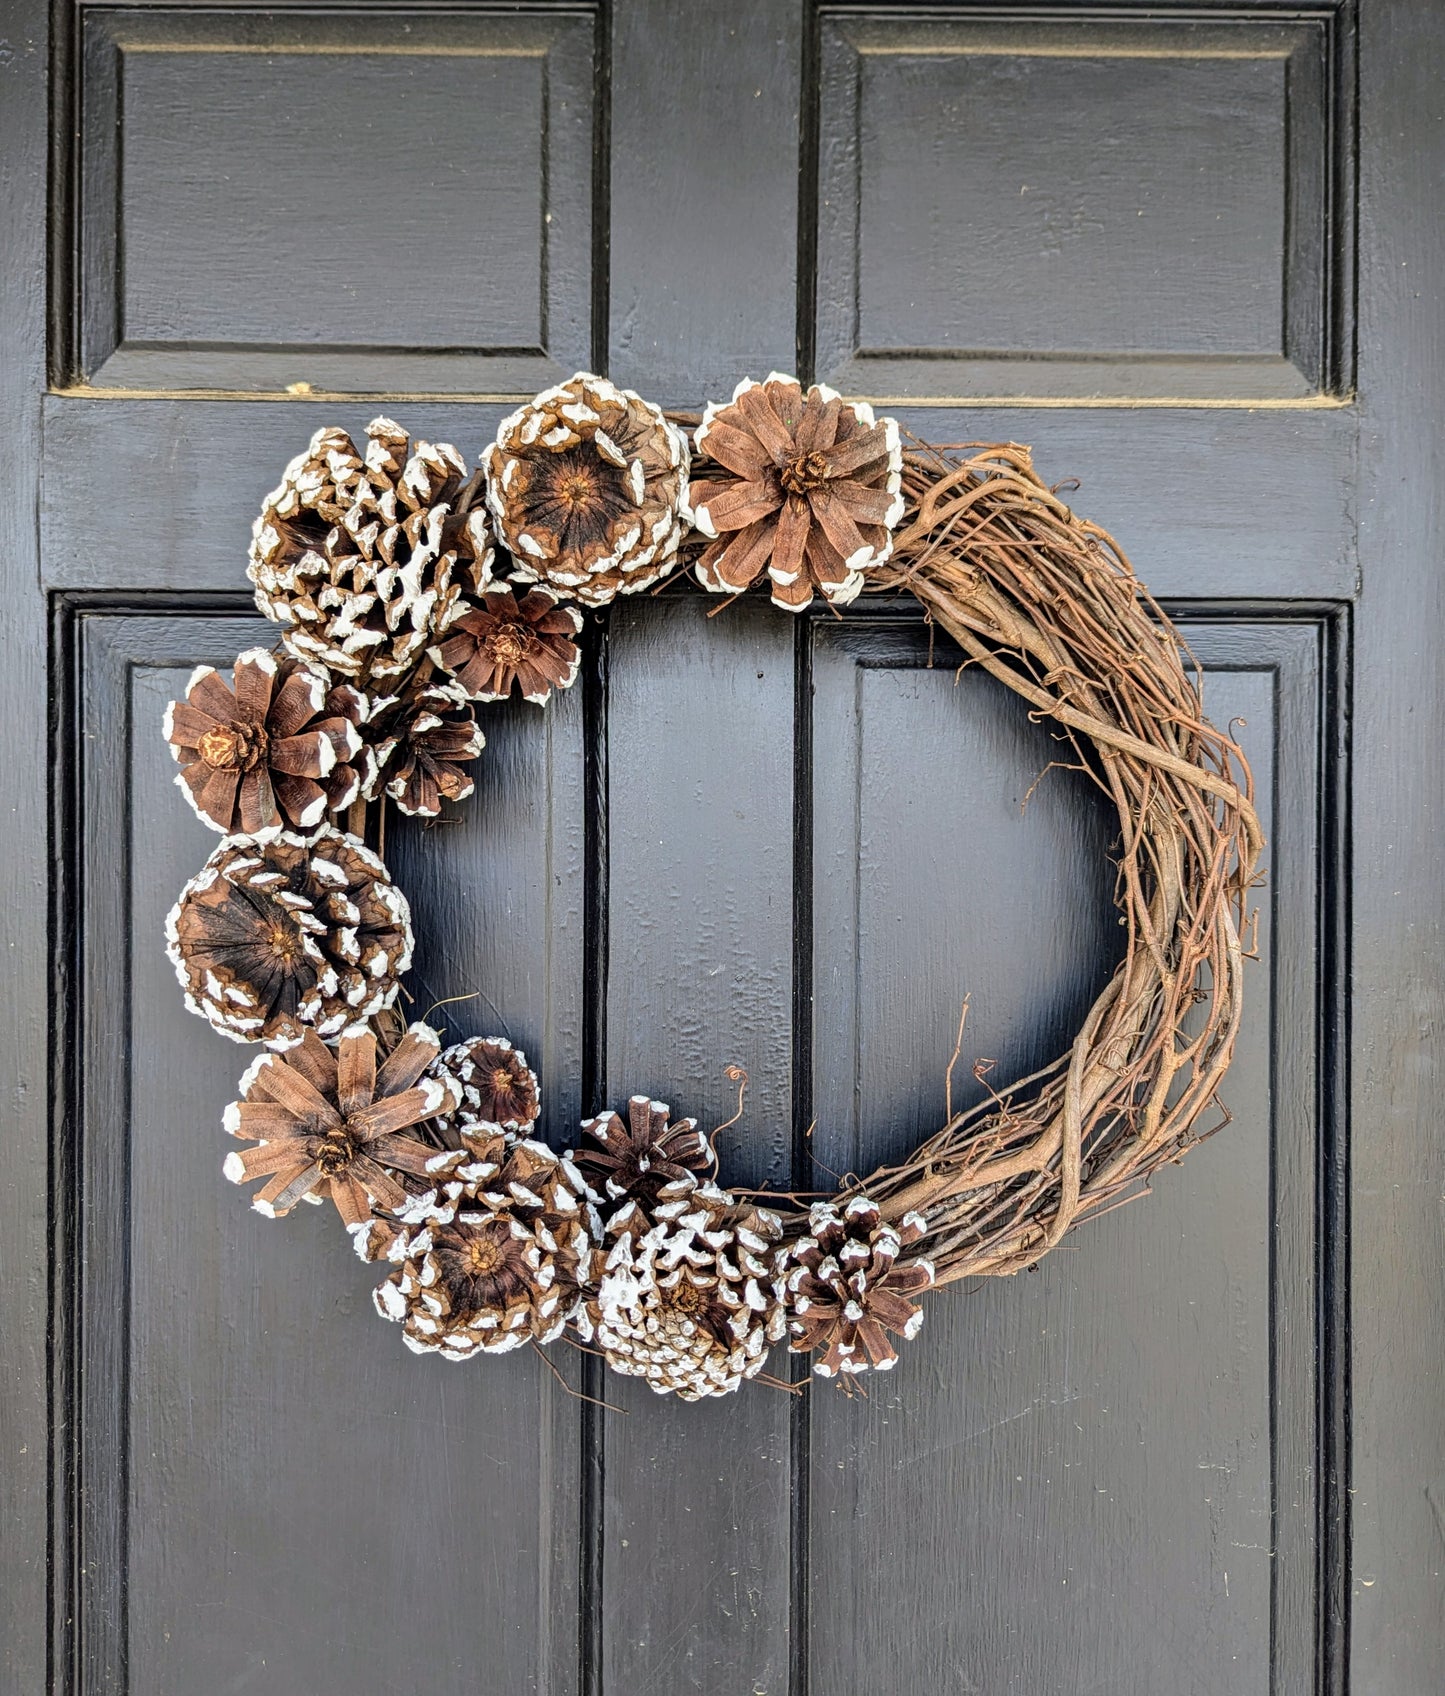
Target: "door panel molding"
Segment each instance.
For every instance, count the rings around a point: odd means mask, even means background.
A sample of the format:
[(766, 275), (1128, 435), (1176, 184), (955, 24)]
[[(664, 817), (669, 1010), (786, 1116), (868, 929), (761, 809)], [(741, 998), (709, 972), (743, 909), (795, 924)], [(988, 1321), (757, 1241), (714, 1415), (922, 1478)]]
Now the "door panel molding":
[[(593, 220), (593, 167), (604, 120), (596, 98), (597, 7), (584, 3), (564, 11), (517, 13), (355, 4), (349, 8), (216, 11), (202, 6), (78, 7), (74, 21), (77, 80), (57, 141), (73, 284), (57, 359), (61, 385), (126, 390), (531, 392), (594, 361), (595, 291), (607, 273), (594, 259), (608, 232)], [(397, 276), (401, 297), (355, 287), (358, 275), (376, 271)], [(417, 288), (411, 272), (418, 250), (429, 250), (426, 287)]]
[(1347, 3), (1313, 8), (946, 6), (924, 12), (821, 4), (813, 13), (817, 64), (803, 173), (818, 172), (801, 240), (812, 283), (804, 296), (809, 365), (840, 390), (882, 397), (1210, 402), (1320, 402), (1353, 386), (1354, 90), (1352, 11)]
[[(908, 1356), (863, 1410), (813, 1398), (796, 1409), (798, 1467), (811, 1499), (794, 1541), (815, 1681), (845, 1691), (876, 1689), (903, 1654), (922, 1679), (979, 1678), (1014, 1654), (1023, 1615), (1030, 1621), (1028, 1677), (1039, 1688), (1117, 1684), (1146, 1670), (1152, 1687), (1173, 1688), (1183, 1677), (1230, 1689), (1254, 1667), (1274, 1691), (1344, 1691), (1349, 1521), (1347, 1054), (1338, 1029), (1346, 988), (1348, 852), (1340, 798), (1348, 793), (1349, 608), (1191, 602), (1169, 608), (1205, 668), (1206, 702), (1259, 696), (1270, 722), (1248, 730), (1272, 840), (1261, 939), (1274, 966), (1251, 985), (1232, 1105), (1245, 1110), (1219, 1143), (1158, 1180), (1149, 1218), (1128, 1216), (1129, 1252), (1039, 1268), (1022, 1289), (989, 1281), (929, 1322), (947, 1328), (948, 1344), (931, 1364)], [(810, 774), (813, 894), (798, 973), (812, 960), (813, 997), (800, 1002), (795, 1049), (814, 1058), (800, 1113), (820, 1126), (807, 1145), (826, 1172), (865, 1171), (915, 1142), (935, 1121), (914, 1123), (910, 1084), (936, 1060), (940, 1089), (953, 1031), (939, 1029), (928, 1058), (892, 1055), (900, 1022), (878, 1007), (879, 985), (907, 998), (907, 981), (870, 956), (867, 1002), (852, 1003), (854, 932), (865, 912), (847, 874), (868, 885), (868, 924), (888, 950), (938, 873), (938, 858), (887, 788), (868, 815), (846, 741)], [(1236, 1412), (1256, 1431), (1254, 1506), (1230, 1498), (1252, 1466), (1242, 1430), (1238, 1456), (1187, 1453), (1191, 1391), (1139, 1381), (1127, 1335), (1155, 1323), (1181, 1325), (1223, 1272), (1200, 1261), (1221, 1252), (1251, 1207), (1248, 1136), (1262, 1104), (1273, 1113), (1259, 1219), (1229, 1254), (1230, 1287), (1253, 1256), (1265, 1283), (1233, 1289), (1239, 1312), (1196, 1320), (1201, 1399), (1219, 1398), (1206, 1423), (1220, 1438), (1235, 1429), (1224, 1374), (1244, 1369), (1254, 1384)], [(835, 737), (839, 710), (854, 712), (859, 730), (911, 676), (951, 689), (952, 650), (908, 608), (815, 619), (800, 691)], [(1177, 1609), (1159, 1595), (1139, 1614), (1147, 1638), (1121, 1648), (1131, 1615), (1100, 1640), (1076, 1635), (1080, 1617), (1092, 1619), (1090, 1538), (1119, 1541), (1114, 1512), (1150, 1560), (1131, 1583), (1111, 1561), (1108, 1580), (1141, 1599), (1179, 1558)], [(896, 1616), (907, 1646), (884, 1618), (858, 1615), (856, 1597), (881, 1593), (880, 1560), (940, 1630), (920, 1646), (912, 1614)], [(990, 1608), (951, 1610), (929, 1553), (947, 1541), (994, 1600)], [(1158, 1420), (1149, 1435), (1150, 1486), (1137, 1500), (1113, 1505), (1139, 1481), (1114, 1421)], [(987, 936), (973, 949), (976, 1044), (1008, 1040), (1009, 1007), (988, 1036)], [(900, 944), (910, 960), (947, 950), (953, 889), (945, 873), (928, 934)], [(1151, 1523), (1151, 1515), (1203, 1512), (1190, 1487), (1191, 1469), (1209, 1463), (1209, 1536)], [(1150, 1635), (1159, 1617), (1204, 1619), (1212, 1590), (1220, 1617), (1191, 1645)], [(1147, 1293), (1089, 1288), (1091, 1274), (1136, 1265)], [(1027, 874), (1026, 828), (1003, 873), (983, 867), (978, 892)], [(919, 857), (900, 887), (881, 870), (898, 852)], [(1050, 1615), (1046, 1575), (1021, 1584), (1040, 1565), (1062, 1583), (1058, 1615)], [(1005, 1087), (1031, 1054), (990, 1074), (988, 1084)], [(1190, 1219), (1220, 1222), (1203, 1244), (1187, 1228)], [(1184, 1566), (1207, 1549), (1211, 1571), (1189, 1578)], [(911, 750), (893, 741), (904, 793)], [(1228, 1618), (1255, 1589), (1262, 1611)], [(927, 704), (909, 700), (909, 724), (930, 719)], [(887, 1133), (859, 1134), (858, 1110)], [(888, 1033), (868, 1061), (870, 1026)], [(970, 788), (966, 808), (998, 805)], [(1109, 1360), (1132, 1360), (1108, 1387)], [(933, 1523), (965, 1502), (971, 1517)], [(1036, 794), (1030, 824), (1048, 834)], [(1014, 749), (998, 774), (1027, 761)], [(1070, 1531), (1086, 1538), (1069, 1561)], [(1185, 1283), (1170, 1297), (1176, 1259)], [(1245, 1185), (1233, 1202), (1215, 1188)], [(1055, 973), (1073, 958), (1043, 957)]]
[[(158, 713), (197, 660), (225, 666), (240, 647), (275, 634), (244, 601), (196, 596), (168, 604), (67, 598), (56, 603), (56, 770), (61, 773), (60, 1042), (70, 1049), (52, 1128), (54, 1278), (53, 1658), (67, 1692), (182, 1696), (250, 1677), (258, 1655), (287, 1689), (402, 1687), (423, 1629), (431, 1665), (463, 1667), (487, 1639), (490, 1670), (507, 1689), (573, 1690), (578, 1654), (581, 1410), (535, 1355), (510, 1356), (485, 1377), (414, 1359), (391, 1329), (365, 1320), (376, 1272), (356, 1264), (330, 1221), (306, 1212), (260, 1242), (263, 1226), (221, 1181), (215, 1111), (249, 1054), (226, 1043), (175, 1046), (179, 1003), (161, 941), (161, 914), (217, 838), (200, 824), (178, 828)], [(487, 985), (549, 1043), (545, 1056), (529, 1037), (559, 1116), (575, 1115), (580, 1035), (580, 880), (565, 876), (579, 855), (580, 712), (563, 707), (549, 727), (541, 783), (502, 726), (489, 775), (492, 805), (456, 827), (479, 839), (492, 877), (520, 887), (536, 865), (551, 914), (500, 936), (479, 924), (452, 964), (484, 970)], [(399, 1619), (412, 1587), (428, 1596), (424, 1622), (389, 1634), (394, 1665), (384, 1666), (359, 1621), (379, 1609)], [(355, 1568), (326, 1593), (326, 1631), (309, 1628), (328, 1546), (351, 1550)], [(183, 1052), (195, 1084), (179, 1081), (166, 1053)], [(487, 1555), (497, 1528), (506, 1527), (506, 1559)], [(332, 1387), (321, 1410), (307, 1399), (318, 1380)], [(416, 849), (403, 840), (392, 858), (415, 867)], [(423, 916), (429, 891), (412, 890)]]

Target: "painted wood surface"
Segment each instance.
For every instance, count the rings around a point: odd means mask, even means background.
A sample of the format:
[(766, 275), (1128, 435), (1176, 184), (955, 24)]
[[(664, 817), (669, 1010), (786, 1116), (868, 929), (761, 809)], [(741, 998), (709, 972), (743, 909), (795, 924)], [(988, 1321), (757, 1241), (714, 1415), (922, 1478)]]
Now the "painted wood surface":
[[(370, 1691), (644, 1693), (954, 1691), (1419, 1695), (1445, 1656), (1438, 1010), (1442, 861), (1431, 760), (1441, 734), (1438, 445), (1442, 408), (1440, 9), (1426, 0), (1089, 8), (630, 1), (522, 7), (122, 8), (0, 0), (0, 523), (10, 804), (0, 886), (8, 974), (0, 1057), (0, 1686), (78, 1696)], [(1243, 724), (1272, 839), (1252, 990), (1225, 1130), (1134, 1205), (1084, 1228), (1032, 1275), (950, 1292), (867, 1400), (759, 1387), (716, 1406), (672, 1407), (576, 1353), (463, 1367), (408, 1356), (367, 1311), (370, 1276), (318, 1214), (268, 1227), (220, 1179), (220, 1113), (245, 1057), (184, 1012), (159, 946), (162, 914), (211, 841), (174, 793), (158, 713), (188, 669), (264, 637), (242, 580), (248, 522), (282, 464), (323, 420), (356, 430), (382, 409), (475, 455), (516, 394), (588, 361), (666, 404), (693, 404), (773, 365), (838, 376), (935, 440), (1024, 439), (1081, 510), (1113, 527), (1200, 657), (1211, 714)], [(565, 1146), (580, 1115), (642, 1088), (716, 1125), (735, 1110), (730, 1061), (751, 1075), (746, 1114), (722, 1139), (729, 1177), (806, 1186), (898, 1156), (938, 1120), (961, 996), (971, 997), (958, 1091), (1005, 1082), (1064, 1041), (1113, 960), (1106, 818), (1046, 732), (898, 605), (799, 619), (676, 589), (587, 618), (583, 682), (553, 709), (491, 711), (476, 796), (446, 825), (388, 824), (388, 857), (419, 918), (413, 1005), (460, 1033), (504, 1029), (540, 1065), (548, 1139)]]

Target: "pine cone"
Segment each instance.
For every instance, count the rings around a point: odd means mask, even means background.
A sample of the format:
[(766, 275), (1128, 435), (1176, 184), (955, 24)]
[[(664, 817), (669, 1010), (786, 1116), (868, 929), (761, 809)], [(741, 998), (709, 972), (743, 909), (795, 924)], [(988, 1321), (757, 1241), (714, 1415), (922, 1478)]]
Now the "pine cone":
[(385, 791), (406, 814), (434, 817), (440, 812), (442, 800), (456, 801), (470, 795), (475, 787), (473, 777), (462, 768), (478, 756), (486, 743), (466, 697), (454, 683), (434, 683), (399, 700), (387, 698), (374, 703), (372, 716), (382, 737), (375, 750), (377, 764), (385, 781)]
[(456, 1111), (460, 1093), (444, 1079), (423, 1075), (440, 1050), (436, 1033), (424, 1024), (414, 1024), (379, 1068), (375, 1038), (369, 1031), (342, 1037), (334, 1054), (312, 1030), (284, 1054), (263, 1053), (242, 1075), (241, 1098), (226, 1109), (225, 1128), (237, 1137), (255, 1140), (255, 1146), (226, 1156), (225, 1175), (237, 1184), (267, 1178), (252, 1204), (270, 1217), (283, 1216), (301, 1200), (330, 1197), (348, 1228), (366, 1224), (374, 1205), (392, 1209), (406, 1204), (408, 1191), (395, 1174), (430, 1177), (438, 1151), (400, 1132), (440, 1113)]
[(777, 1278), (777, 1247), (782, 1225), (775, 1213), (745, 1205), (714, 1185), (687, 1178), (664, 1186), (650, 1210), (632, 1200), (604, 1226), (605, 1244), (594, 1253), (594, 1279), (584, 1312), (608, 1365), (622, 1374), (643, 1377), (658, 1394), (673, 1393), (688, 1401), (729, 1393), (762, 1369), (769, 1345), (783, 1336), (784, 1317)]
[(431, 650), (433, 661), (455, 675), (459, 687), (471, 698), (499, 702), (516, 690), (527, 700), (543, 705), (553, 689), (569, 689), (577, 676), (580, 660), (576, 639), (583, 618), (576, 608), (559, 604), (556, 593), (539, 586), (524, 590), (510, 583), (490, 584), (473, 606), (453, 625), (440, 646)]
[(369, 423), (363, 458), (349, 435), (336, 428), (318, 430), (306, 452), (292, 461), (255, 522), (248, 570), (261, 611), (282, 626), (282, 642), (301, 661), (321, 664), (360, 683), (398, 678), (411, 669), (426, 647), (446, 631), (490, 578), (494, 552), (489, 526), (463, 458), (450, 444), (410, 443), (405, 431), (383, 417)]
[(526, 1054), (504, 1037), (478, 1038), (447, 1048), (437, 1065), (458, 1082), (466, 1115), (488, 1129), (500, 1130), (526, 1137), (534, 1128), (540, 1109), (540, 1089), (537, 1077), (528, 1064)]
[(798, 380), (773, 372), (762, 385), (745, 378), (727, 405), (709, 405), (694, 439), (697, 452), (710, 458), (689, 493), (694, 525), (712, 540), (697, 559), (696, 574), (704, 588), (733, 595), (747, 589), (767, 570), (774, 604), (798, 612), (811, 603), (815, 589), (836, 605), (852, 601), (862, 587), (865, 572), (887, 559), (904, 506), (901, 490), (902, 452), (895, 420), (876, 421), (867, 403), (846, 403), (832, 389), (815, 385), (804, 394)]
[(167, 950), (185, 992), (186, 1005), (236, 1041), (264, 1041), (281, 1048), (302, 1040), (307, 1025), (328, 1039), (359, 1031), (368, 1019), (392, 1003), (412, 956), (412, 934), (408, 904), (380, 861), (359, 840), (327, 826), (309, 840), (284, 832), (264, 839), (231, 835), (219, 844), (200, 873), (190, 881), (166, 920)]
[(461, 1133), (462, 1149), (453, 1152), (439, 1187), (439, 1199), (402, 1209), (400, 1230), (381, 1220), (355, 1230), (356, 1247), (364, 1259), (387, 1258), (399, 1264), (374, 1293), (378, 1313), (404, 1324), (404, 1342), (417, 1353), (435, 1352), (460, 1361), (481, 1351), (504, 1352), (530, 1341), (553, 1341), (581, 1308), (581, 1273), (589, 1261), (598, 1233), (596, 1217), (577, 1169), (538, 1142), (520, 1139), (493, 1128), (475, 1126)]
[(895, 1264), (900, 1251), (924, 1235), (924, 1220), (916, 1213), (907, 1214), (897, 1227), (884, 1223), (877, 1205), (864, 1197), (854, 1197), (841, 1212), (833, 1202), (816, 1203), (810, 1211), (810, 1236), (793, 1244), (785, 1280), (789, 1310), (790, 1350), (801, 1353), (821, 1348), (826, 1351), (813, 1367), (820, 1376), (890, 1369), (898, 1359), (887, 1332), (912, 1340), (923, 1323), (923, 1310), (908, 1298), (934, 1284), (934, 1265), (923, 1258), (902, 1266)]
[(329, 811), (343, 810), (356, 798), (371, 767), (358, 729), (367, 709), (363, 696), (347, 685), (335, 685), (289, 658), (279, 659), (259, 647), (237, 656), (230, 685), (212, 667), (197, 667), (188, 682), (185, 701), (168, 704), (163, 729), (180, 769), (176, 781), (202, 821), (223, 832), (254, 834), (284, 825), (297, 830), (313, 829)]
[(655, 583), (673, 563), (684, 525), (689, 453), (685, 437), (656, 407), (598, 377), (581, 372), (566, 383), (545, 391), (502, 422), (496, 439), (484, 452), (488, 501), (521, 581), (541, 581), (589, 605), (603, 605), (620, 593), (634, 593)]
[(617, 1200), (628, 1195), (649, 1206), (664, 1185), (715, 1170), (716, 1160), (712, 1148), (692, 1117), (669, 1124), (670, 1107), (640, 1094), (629, 1099), (627, 1124), (612, 1110), (582, 1122), (582, 1131), (600, 1146), (580, 1149), (573, 1158), (591, 1185)]

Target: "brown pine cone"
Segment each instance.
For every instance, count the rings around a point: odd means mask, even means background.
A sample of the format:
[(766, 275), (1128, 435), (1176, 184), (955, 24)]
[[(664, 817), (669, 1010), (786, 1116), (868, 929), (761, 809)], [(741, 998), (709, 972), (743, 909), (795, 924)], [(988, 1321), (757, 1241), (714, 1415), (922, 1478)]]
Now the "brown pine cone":
[(672, 566), (685, 521), (689, 453), (685, 436), (656, 407), (594, 375), (583, 373), (545, 392), (504, 420), (483, 456), (488, 500), (501, 536), (514, 558), (517, 579), (542, 582), (587, 604), (600, 605), (653, 584)]
[(900, 1252), (923, 1236), (926, 1224), (917, 1213), (906, 1214), (897, 1227), (884, 1223), (876, 1203), (856, 1196), (840, 1211), (834, 1202), (815, 1203), (810, 1212), (810, 1235), (793, 1244), (785, 1280), (790, 1350), (800, 1353), (824, 1349), (813, 1370), (823, 1377), (890, 1369), (898, 1359), (887, 1332), (912, 1340), (923, 1323), (923, 1309), (908, 1299), (934, 1284), (934, 1267), (922, 1258), (901, 1266), (895, 1263)]
[(615, 1371), (644, 1379), (658, 1394), (674, 1393), (687, 1402), (728, 1393), (762, 1369), (769, 1345), (783, 1336), (784, 1323), (778, 1276), (779, 1216), (742, 1203), (726, 1191), (688, 1178), (664, 1186), (651, 1209), (631, 1201), (604, 1225), (604, 1242), (593, 1255), (593, 1279), (580, 1320), (590, 1325), (595, 1344)]
[(476, 1038), (446, 1049), (437, 1065), (456, 1081), (461, 1089), (463, 1108), (469, 1118), (488, 1128), (526, 1136), (533, 1130), (540, 1110), (540, 1089), (537, 1077), (528, 1064), (526, 1054), (504, 1037)]
[(301, 661), (321, 664), (360, 683), (398, 679), (446, 631), (490, 578), (494, 552), (489, 524), (463, 457), (449, 444), (410, 443), (405, 431), (383, 417), (369, 423), (364, 455), (344, 430), (318, 430), (306, 452), (292, 461), (255, 522), (248, 570), (261, 611), (282, 626), (282, 642)]
[(709, 405), (695, 437), (695, 450), (709, 460), (691, 486), (692, 522), (712, 540), (696, 560), (697, 580), (708, 590), (736, 595), (768, 572), (774, 604), (796, 612), (810, 605), (815, 589), (836, 605), (852, 601), (860, 591), (867, 571), (886, 560), (905, 504), (901, 492), (902, 453), (897, 424), (893, 419), (876, 420), (867, 403), (845, 403), (835, 391), (818, 384), (804, 391), (796, 379), (773, 372), (763, 384), (745, 378), (727, 405)]
[(460, 1361), (481, 1351), (505, 1352), (532, 1340), (552, 1342), (579, 1312), (581, 1278), (598, 1236), (596, 1217), (577, 1169), (538, 1142), (518, 1139), (494, 1128), (475, 1126), (464, 1132), (442, 1184), (443, 1206), (411, 1204), (398, 1231), (386, 1220), (355, 1231), (357, 1249), (364, 1259), (386, 1258), (398, 1264), (373, 1297), (379, 1314), (404, 1324), (404, 1342), (417, 1353), (435, 1352)]
[(240, 1099), (226, 1108), (225, 1128), (237, 1137), (253, 1140), (256, 1146), (228, 1154), (223, 1171), (235, 1183), (269, 1179), (252, 1199), (256, 1209), (272, 1217), (286, 1215), (300, 1200), (319, 1200), (328, 1193), (347, 1227), (364, 1226), (374, 1207), (393, 1208), (405, 1205), (408, 1193), (396, 1173), (428, 1178), (438, 1151), (402, 1132), (422, 1121), (456, 1109), (460, 1096), (446, 1080), (425, 1074), (441, 1047), (435, 1031), (415, 1023), (379, 1067), (376, 1040), (370, 1031), (342, 1036), (335, 1053), (311, 1030), (305, 1032), (300, 1044), (282, 1054), (262, 1053), (241, 1078)]
[(475, 787), (471, 774), (462, 769), (479, 755), (486, 742), (464, 693), (453, 683), (434, 683), (399, 700), (388, 698), (374, 703), (372, 717), (383, 736), (374, 751), (386, 792), (406, 814), (434, 817), (440, 812), (442, 800), (455, 801), (470, 795)]
[(225, 837), (184, 891), (166, 921), (167, 951), (183, 987), (187, 1006), (232, 1039), (286, 1047), (303, 1039), (307, 1025), (330, 1040), (363, 1029), (367, 1020), (392, 1003), (413, 954), (409, 906), (379, 859), (356, 838), (326, 826), (310, 840), (285, 832), (259, 840), (248, 836)]
[(508, 582), (488, 585), (475, 604), (451, 628), (440, 645), (429, 652), (436, 663), (451, 673), (469, 698), (500, 702), (515, 690), (532, 703), (545, 704), (552, 690), (570, 688), (577, 675), (581, 656), (575, 640), (583, 621), (576, 607), (559, 604), (557, 594), (538, 585), (524, 590)]
[(348, 685), (334, 685), (289, 657), (279, 659), (259, 647), (237, 656), (230, 685), (212, 667), (197, 667), (188, 682), (185, 701), (167, 705), (163, 730), (181, 770), (175, 779), (202, 821), (225, 833), (255, 833), (282, 826), (304, 831), (319, 825), (328, 810), (343, 811), (356, 798), (371, 770), (370, 757), (358, 729), (367, 711), (364, 698)]
[(692, 1179), (701, 1171), (715, 1172), (716, 1158), (708, 1140), (698, 1128), (696, 1119), (684, 1118), (669, 1124), (670, 1107), (641, 1094), (629, 1099), (627, 1124), (612, 1110), (582, 1122), (582, 1131), (600, 1146), (580, 1148), (573, 1156), (575, 1163), (592, 1185), (616, 1200), (628, 1195), (647, 1205), (654, 1202), (660, 1189), (669, 1182)]

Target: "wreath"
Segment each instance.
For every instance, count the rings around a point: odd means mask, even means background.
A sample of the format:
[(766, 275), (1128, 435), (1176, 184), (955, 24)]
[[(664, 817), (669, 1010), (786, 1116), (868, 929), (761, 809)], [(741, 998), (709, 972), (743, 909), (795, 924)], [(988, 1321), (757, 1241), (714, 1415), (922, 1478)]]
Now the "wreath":
[[(896, 1362), (896, 1341), (917, 1335), (925, 1293), (966, 1277), (1028, 1268), (1082, 1220), (1140, 1193), (1155, 1170), (1228, 1120), (1217, 1095), (1239, 1032), (1247, 900), (1262, 846), (1247, 763), (1235, 741), (1206, 722), (1188, 651), (1107, 533), (1073, 514), (1017, 445), (931, 446), (829, 389), (773, 373), (697, 416), (671, 415), (601, 378), (581, 373), (509, 415), (474, 470), (452, 446), (418, 441), (380, 417), (360, 444), (328, 427), (289, 465), (255, 521), (248, 576), (280, 643), (240, 654), (229, 680), (201, 666), (165, 717), (182, 793), (222, 840), (168, 917), (168, 948), (190, 1008), (234, 1040), (262, 1045), (223, 1121), (240, 1144), (223, 1167), (269, 1218), (329, 1200), (363, 1259), (385, 1269), (374, 1303), (414, 1350), (456, 1360), (569, 1338), (661, 1392), (692, 1399), (736, 1390), (781, 1339), (845, 1385)], [(713, 1136), (644, 1094), (583, 1121), (575, 1148), (560, 1153), (538, 1138), (539, 1082), (523, 1051), (497, 1035), (451, 1044), (396, 1011), (412, 949), (410, 910), (378, 852), (386, 803), (427, 818), (468, 795), (484, 740), (477, 708), (518, 695), (541, 706), (577, 678), (582, 613), (686, 571), (711, 593), (733, 598), (764, 582), (779, 609), (846, 605), (864, 591), (907, 591), (958, 647), (1054, 726), (1118, 811), (1116, 898), (1126, 939), (1122, 960), (1059, 1060), (946, 1122), (906, 1160), (817, 1196), (730, 1191), (720, 1183)]]

